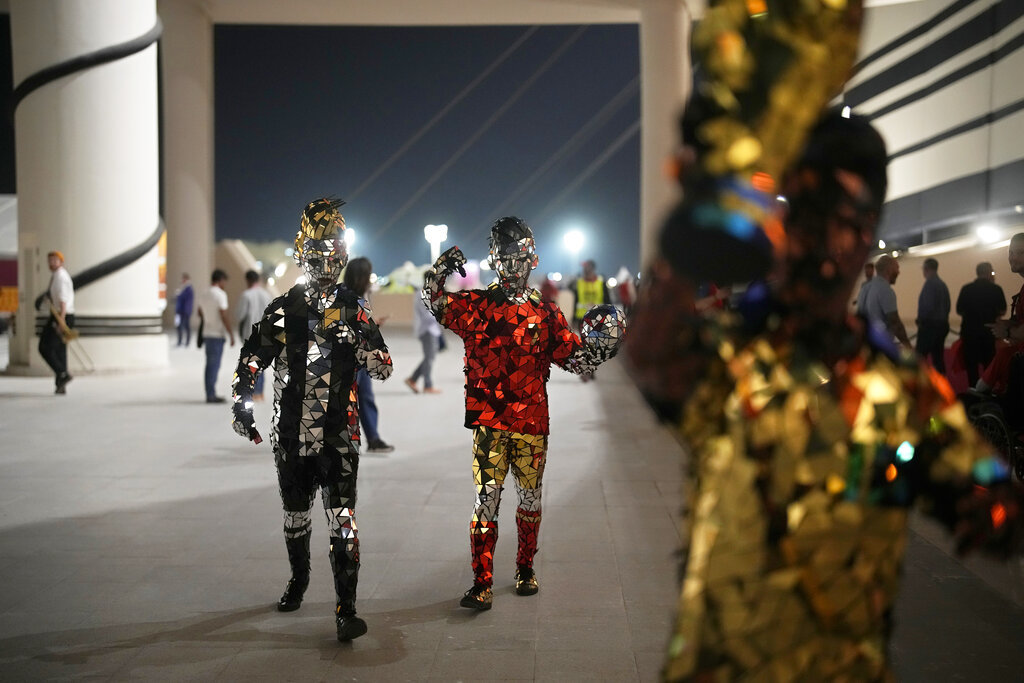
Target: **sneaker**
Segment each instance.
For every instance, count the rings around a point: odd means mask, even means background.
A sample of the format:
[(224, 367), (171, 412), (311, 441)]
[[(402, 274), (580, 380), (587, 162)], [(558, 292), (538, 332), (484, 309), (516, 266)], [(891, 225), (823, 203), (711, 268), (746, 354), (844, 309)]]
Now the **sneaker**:
[(407, 378), (404, 382), (414, 393), (418, 394), (419, 390), (416, 385), (416, 382), (410, 378)]
[(540, 588), (534, 570), (530, 567), (520, 566), (517, 571), (515, 577), (515, 590), (518, 596), (528, 596), (536, 594)]
[(460, 606), (481, 611), (490, 610), (492, 606), (493, 594), (490, 587), (474, 584), (474, 586), (466, 591), (460, 602)]
[(206, 403), (210, 404), (214, 404), (225, 403), (227, 399), (223, 397), (216, 396), (212, 396), (206, 398)]
[(388, 444), (382, 440), (378, 439), (378, 440), (370, 442), (368, 446), (368, 452), (375, 453), (386, 453), (394, 451), (395, 447), (392, 445)]
[(367, 625), (365, 621), (354, 614), (347, 616), (338, 613), (336, 620), (336, 628), (337, 638), (339, 642), (347, 642), (364, 635), (367, 631)]

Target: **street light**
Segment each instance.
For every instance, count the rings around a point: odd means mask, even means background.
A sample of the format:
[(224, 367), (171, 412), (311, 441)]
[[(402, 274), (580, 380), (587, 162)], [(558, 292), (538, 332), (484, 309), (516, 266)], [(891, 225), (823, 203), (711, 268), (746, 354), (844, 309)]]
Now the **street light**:
[(344, 234), (344, 240), (348, 252), (351, 252), (357, 236), (355, 229), (350, 227), (346, 227)]
[(983, 244), (990, 244), (999, 241), (1002, 232), (994, 225), (990, 224), (982, 224), (975, 227), (975, 235)]
[(585, 242), (585, 238), (583, 232), (578, 229), (574, 228), (567, 231), (563, 236), (563, 244), (565, 248), (571, 255), (570, 272), (575, 272), (579, 266), (579, 254), (583, 247)]
[(563, 242), (566, 249), (572, 253), (575, 258), (582, 249), (585, 241), (583, 233), (577, 229), (568, 230), (563, 237)]
[(437, 225), (431, 224), (424, 227), (424, 235), (431, 248), (431, 263), (436, 262), (440, 255), (440, 246), (447, 238), (448, 226), (444, 224)]

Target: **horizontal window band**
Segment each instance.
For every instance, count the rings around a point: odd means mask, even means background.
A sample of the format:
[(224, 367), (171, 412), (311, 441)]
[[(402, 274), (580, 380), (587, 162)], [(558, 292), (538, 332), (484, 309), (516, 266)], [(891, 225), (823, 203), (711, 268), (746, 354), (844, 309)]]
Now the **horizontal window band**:
[[(158, 316), (118, 317), (104, 316), (81, 316), (75, 315), (74, 328), (82, 336), (115, 336), (160, 334), (164, 333), (162, 319)], [(49, 316), (36, 316), (35, 327), (37, 334), (41, 333), (43, 327), (49, 321)]]
[(977, 0), (958, 0), (929, 19), (890, 41), (862, 59), (855, 67), (858, 71), (906, 44), (926, 33), (957, 13), (975, 3)]
[(1024, 46), (1024, 33), (1016, 36), (999, 48), (965, 65), (923, 88), (918, 90), (866, 115), (873, 120), (921, 100), (938, 91), (993, 65), (1002, 59)]
[(1024, 15), (1024, 2), (1003, 0), (927, 45), (891, 67), (852, 87), (843, 94), (844, 104), (855, 108), (883, 93), (925, 73), (970, 48), (992, 38), (1000, 29)]
[[(1019, 217), (1008, 220), (997, 220), (998, 223), (1008, 222), (1015, 223), (1024, 219), (1024, 214), (1019, 213), (1015, 207), (1024, 205), (1024, 158), (995, 168), (951, 180), (887, 202), (883, 209), (879, 234), (887, 240), (893, 238), (902, 244), (906, 239), (927, 233), (927, 243), (964, 234), (969, 226), (983, 220), (989, 220), (997, 215)], [(921, 243), (912, 239), (904, 246)]]
[(976, 118), (910, 146), (897, 151), (890, 154), (889, 159), (890, 163), (897, 158), (920, 151), (954, 137), (993, 123), (1016, 113), (1024, 108), (1024, 98), (982, 116)]

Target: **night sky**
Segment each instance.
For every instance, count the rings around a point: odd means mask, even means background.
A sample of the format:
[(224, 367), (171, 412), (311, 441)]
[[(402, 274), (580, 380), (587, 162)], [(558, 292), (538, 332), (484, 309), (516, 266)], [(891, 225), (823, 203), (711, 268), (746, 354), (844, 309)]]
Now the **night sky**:
[[(576, 272), (582, 258), (596, 258), (600, 271), (610, 276), (623, 265), (635, 272), (639, 261), (639, 53), (637, 25), (474, 27), (315, 27), (219, 25), (215, 26), (216, 107), (216, 237), (262, 241), (292, 239), (302, 206), (315, 197), (333, 194), (351, 202), (342, 210), (357, 236), (354, 253), (370, 257), (379, 273), (386, 273), (407, 260), (424, 265), (430, 256), (422, 230), (427, 223), (447, 223), (450, 236), (444, 248), (458, 243), (470, 258), (484, 258), (489, 225), (501, 215), (518, 215), (532, 225), (537, 239), (541, 272)], [(13, 134), (8, 115), (0, 123), (0, 193), (15, 193)], [(8, 112), (11, 89), (9, 15), (0, 14), (0, 105)], [(587, 242), (576, 260), (562, 245), (563, 234), (573, 226), (585, 232)]]
[[(349, 201), (342, 213), (358, 234), (354, 252), (369, 257), (383, 274), (409, 260), (421, 265), (430, 259), (422, 227), (429, 223), (447, 223), (450, 237), (442, 249), (457, 243), (470, 258), (484, 258), (489, 224), (502, 215), (519, 215), (534, 227), (542, 271), (575, 272), (581, 259), (593, 257), (608, 276), (624, 265), (635, 272), (639, 258), (639, 148), (638, 31), (636, 25), (401, 28), (397, 27), (295, 27), (218, 25), (215, 30), (216, 98), (216, 237), (255, 240), (289, 239), (296, 232), (301, 206), (314, 197), (333, 194)], [(575, 261), (562, 246), (562, 234), (573, 226), (585, 232), (588, 242)], [(437, 123), (409, 145), (433, 118)]]

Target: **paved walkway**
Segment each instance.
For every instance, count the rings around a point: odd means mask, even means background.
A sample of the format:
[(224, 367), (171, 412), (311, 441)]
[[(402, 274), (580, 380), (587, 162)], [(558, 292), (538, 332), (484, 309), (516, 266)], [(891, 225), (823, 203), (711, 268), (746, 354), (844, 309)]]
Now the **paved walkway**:
[[(398, 447), (391, 455), (362, 457), (358, 509), (363, 561), (358, 605), (371, 630), (347, 646), (334, 641), (332, 591), (323, 516), (315, 516), (313, 580), (301, 611), (279, 615), (272, 606), (288, 578), (275, 476), (268, 444), (250, 445), (232, 434), (227, 407), (202, 403), (200, 351), (171, 349), (171, 368), (147, 374), (77, 377), (64, 397), (53, 397), (51, 379), (0, 377), (0, 675), (5, 680), (99, 678), (258, 680), (656, 680), (675, 596), (675, 516), (680, 504), (680, 451), (651, 418), (616, 363), (602, 370), (596, 383), (584, 384), (556, 369), (550, 384), (553, 428), (544, 497), (545, 514), (537, 565), (542, 592), (526, 599), (511, 592), (515, 545), (509, 488), (497, 552), (494, 610), (476, 615), (456, 605), (471, 580), (466, 529), (473, 498), (469, 464), (470, 434), (462, 425), (461, 359), (459, 345), (440, 355), (435, 373), (441, 396), (413, 395), (400, 381), (418, 362), (418, 344), (402, 330), (387, 330), (397, 374), (378, 388), (383, 437)], [(910, 545), (893, 659), (902, 680), (1020, 680), (1024, 666), (1021, 566), (951, 560), (940, 534), (921, 524)], [(226, 351), (221, 387), (227, 389), (236, 347)], [(270, 407), (260, 403), (256, 419), (265, 433)]]

